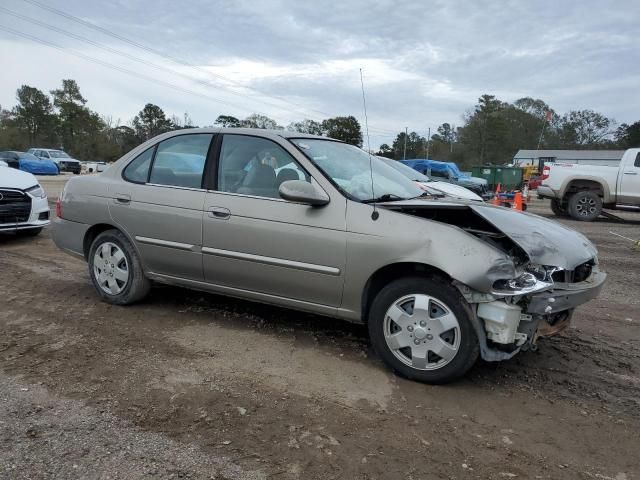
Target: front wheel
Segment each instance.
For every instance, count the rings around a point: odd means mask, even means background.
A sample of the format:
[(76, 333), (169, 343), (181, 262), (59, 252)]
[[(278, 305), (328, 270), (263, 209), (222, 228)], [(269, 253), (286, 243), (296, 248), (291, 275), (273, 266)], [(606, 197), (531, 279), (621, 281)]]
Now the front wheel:
[(150, 290), (150, 281), (145, 277), (141, 262), (136, 251), (125, 235), (118, 230), (112, 229), (103, 232), (96, 237), (91, 246), (89, 256), (89, 273), (95, 288), (102, 299), (112, 304), (123, 305), (131, 304), (144, 298)]
[(463, 375), (477, 360), (479, 353), (478, 339), (470, 318), (471, 314), (464, 299), (457, 290), (445, 280), (435, 277), (411, 277), (394, 281), (383, 288), (374, 300), (369, 314), (368, 325), (369, 333), (373, 347), (387, 365), (404, 377), (428, 383), (447, 383)]

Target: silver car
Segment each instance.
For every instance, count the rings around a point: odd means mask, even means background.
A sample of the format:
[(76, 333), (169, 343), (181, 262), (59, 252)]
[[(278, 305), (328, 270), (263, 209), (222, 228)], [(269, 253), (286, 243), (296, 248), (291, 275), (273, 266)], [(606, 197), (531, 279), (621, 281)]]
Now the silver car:
[(399, 172), (360, 149), (331, 139), (289, 132), (246, 129), (192, 129), (163, 134), (132, 150), (100, 175), (70, 179), (59, 200), (53, 233), (57, 246), (86, 260), (96, 292), (107, 302), (124, 306), (142, 300), (156, 282), (210, 291), (366, 324), (375, 350), (388, 365), (405, 377), (432, 383), (447, 382), (465, 373), (479, 356), (491, 362), (510, 358), (520, 351), (534, 348), (539, 337), (557, 333), (568, 325), (575, 307), (597, 296), (607, 276), (598, 270), (597, 249), (582, 235), (555, 222), (524, 213), (485, 204), (432, 197)]

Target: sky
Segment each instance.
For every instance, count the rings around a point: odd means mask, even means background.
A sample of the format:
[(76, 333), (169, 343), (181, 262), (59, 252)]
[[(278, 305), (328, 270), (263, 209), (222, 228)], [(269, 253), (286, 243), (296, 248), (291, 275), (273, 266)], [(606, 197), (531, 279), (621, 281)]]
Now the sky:
[(148, 102), (159, 105), (167, 114), (182, 117), (186, 111), (198, 126), (211, 125), (220, 113), (243, 118), (254, 112), (268, 115), (284, 125), (307, 118), (318, 120), (339, 115), (353, 115), (364, 125), (360, 69), (364, 80), (371, 148), (390, 142), (406, 127), (423, 135), (445, 122), (459, 126), (480, 95), (490, 93), (507, 102), (526, 96), (543, 99), (559, 114), (572, 109), (594, 109), (623, 124), (640, 120), (640, 45), (638, 34), (640, 3), (636, 0), (615, 1), (428, 1), (355, 0), (306, 2), (289, 0), (93, 1), (71, 0), (4, 0), (0, 6), (0, 49), (3, 69), (0, 78), (0, 106), (12, 108), (18, 86), (27, 84), (46, 91), (59, 87), (63, 78), (75, 78), (90, 108), (124, 125)]

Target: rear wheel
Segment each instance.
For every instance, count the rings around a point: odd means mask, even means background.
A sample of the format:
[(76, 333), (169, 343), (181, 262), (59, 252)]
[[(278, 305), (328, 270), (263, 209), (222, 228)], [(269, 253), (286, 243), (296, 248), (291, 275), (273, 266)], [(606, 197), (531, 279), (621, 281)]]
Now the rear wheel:
[(89, 254), (89, 272), (93, 283), (99, 295), (106, 301), (113, 304), (126, 305), (139, 301), (146, 296), (150, 288), (150, 282), (144, 275), (141, 262), (134, 248), (124, 234), (117, 230), (113, 229), (100, 233), (92, 243)]
[(552, 199), (550, 203), (550, 206), (553, 213), (557, 216), (564, 217), (568, 216), (568, 213), (566, 209), (562, 207), (561, 203), (560, 201), (556, 199)]
[(593, 191), (586, 190), (575, 193), (571, 196), (568, 203), (568, 211), (571, 217), (580, 221), (593, 221), (600, 215), (602, 208), (602, 200), (598, 194)]
[(435, 277), (411, 277), (394, 281), (381, 290), (375, 299), (371, 307), (368, 323), (369, 334), (374, 348), (387, 365), (404, 377), (428, 383), (447, 383), (463, 375), (474, 363), (478, 357), (479, 349), (478, 339), (470, 319), (470, 312), (466, 307), (464, 298), (446, 280)]

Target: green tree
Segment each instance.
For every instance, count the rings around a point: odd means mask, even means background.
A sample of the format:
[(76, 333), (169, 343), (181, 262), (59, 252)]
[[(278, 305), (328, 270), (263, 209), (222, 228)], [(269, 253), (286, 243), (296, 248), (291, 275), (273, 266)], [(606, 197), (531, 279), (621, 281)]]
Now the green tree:
[(349, 144), (361, 147), (363, 143), (363, 138), (360, 125), (356, 118), (352, 116), (348, 116), (344, 117), (340, 116), (327, 119), (322, 122), (322, 129), (325, 136), (342, 141)]
[(559, 135), (564, 146), (596, 146), (605, 142), (613, 133), (612, 128), (615, 122), (600, 113), (588, 109), (586, 110), (570, 111), (562, 117), (559, 128)]
[(264, 115), (254, 113), (242, 121), (240, 126), (247, 128), (269, 129), (274, 130), (282, 130), (284, 127), (279, 126), (276, 121)]
[(385, 144), (380, 145), (379, 150), (376, 154), (376, 155), (384, 157), (393, 159), (394, 157), (394, 152), (392, 148), (389, 145), (385, 143)]
[(164, 112), (159, 106), (149, 103), (133, 118), (132, 125), (137, 137), (142, 141), (145, 141), (158, 135), (164, 133), (173, 129), (173, 124), (166, 116)]
[(236, 128), (241, 126), (241, 121), (237, 118), (233, 116), (225, 115), (219, 115), (215, 121), (214, 124), (224, 128)]
[(48, 96), (38, 89), (27, 85), (22, 85), (17, 91), (16, 96), (18, 103), (14, 110), (16, 122), (20, 129), (24, 130), (27, 135), (29, 145), (39, 145), (41, 141), (46, 139), (48, 143), (54, 140), (56, 119), (51, 102)]
[(322, 124), (313, 120), (307, 119), (300, 122), (292, 122), (287, 126), (287, 130), (302, 133), (317, 135), (322, 135), (323, 133)]
[(393, 158), (400, 160), (405, 158), (405, 137), (406, 139), (406, 159), (425, 158), (426, 154), (426, 139), (415, 132), (410, 132), (408, 135), (404, 132), (400, 132), (397, 136), (392, 145)]
[(26, 137), (18, 125), (15, 116), (15, 111), (9, 111), (0, 107), (0, 145), (2, 149), (19, 150), (25, 150), (28, 146)]
[(626, 124), (626, 123), (619, 126), (615, 133), (615, 138), (618, 143), (619, 147), (624, 148), (633, 148), (640, 147), (640, 120), (630, 125)]
[(63, 148), (73, 156), (83, 159), (93, 159), (98, 155), (99, 149), (98, 145), (105, 126), (100, 116), (86, 107), (87, 100), (83, 97), (75, 80), (65, 79), (62, 82), (62, 88), (51, 91), (54, 106), (58, 111), (58, 132)]

